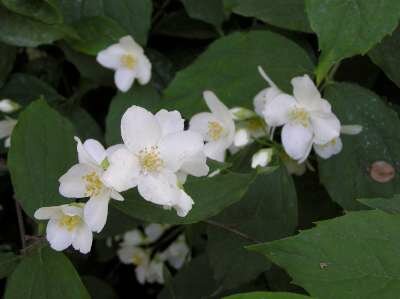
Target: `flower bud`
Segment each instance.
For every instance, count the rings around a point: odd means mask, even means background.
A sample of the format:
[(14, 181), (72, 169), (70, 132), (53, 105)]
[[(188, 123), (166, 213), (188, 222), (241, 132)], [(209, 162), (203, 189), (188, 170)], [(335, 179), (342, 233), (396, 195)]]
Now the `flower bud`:
[(249, 119), (255, 117), (256, 115), (254, 112), (248, 109), (240, 107), (235, 107), (231, 109), (230, 110), (231, 114), (233, 119), (237, 121), (241, 121)]
[(0, 101), (0, 111), (4, 113), (11, 113), (21, 108), (21, 106), (17, 103), (8, 99), (4, 99)]
[(250, 135), (249, 131), (243, 128), (242, 128), (238, 130), (237, 130), (234, 137), (234, 145), (237, 147), (241, 147), (247, 145), (250, 141)]
[(267, 166), (272, 159), (273, 153), (273, 149), (271, 148), (267, 148), (269, 149), (262, 149), (253, 155), (252, 160), (251, 167), (254, 169), (258, 167), (258, 166), (263, 167)]

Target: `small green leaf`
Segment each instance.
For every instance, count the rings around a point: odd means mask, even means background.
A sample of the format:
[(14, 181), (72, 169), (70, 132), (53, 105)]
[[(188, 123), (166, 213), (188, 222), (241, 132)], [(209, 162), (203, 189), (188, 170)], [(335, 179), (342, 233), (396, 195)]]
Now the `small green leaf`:
[(14, 270), (17, 266), (20, 261), (20, 257), (11, 252), (0, 252), (0, 279), (2, 279), (9, 276)]
[(17, 50), (15, 47), (6, 45), (7, 44), (0, 43), (0, 57), (3, 57), (0, 61), (0, 88), (3, 86), (8, 76), (12, 69), (16, 56)]
[(317, 298), (332, 299), (342, 298), (363, 299), (373, 299), (377, 298), (386, 299), (396, 298), (400, 290), (398, 282), (400, 278), (400, 260), (395, 258), (398, 254), (400, 243), (398, 228), (400, 224), (400, 218), (396, 215), (391, 215), (378, 211), (361, 211), (359, 212), (351, 212), (344, 216), (334, 219), (324, 221), (317, 223), (317, 227), (309, 230), (303, 231), (297, 236), (250, 247), (249, 249), (257, 251), (265, 255), (270, 260), (284, 268), (293, 279), (293, 283), (302, 287), (309, 293)]
[(293, 293), (275, 292), (253, 292), (251, 293), (246, 293), (233, 295), (226, 297), (222, 298), (225, 299), (307, 299), (307, 298), (311, 299), (311, 297), (297, 294)]
[(4, 299), (19, 299), (23, 298), (40, 299), (46, 298), (49, 299), (89, 299), (90, 297), (87, 291), (81, 281), (79, 276), (71, 263), (62, 253), (58, 253), (47, 247), (37, 248), (33, 254), (24, 257), (7, 282), (7, 286)]
[(213, 25), (218, 28), (220, 27), (225, 18), (224, 13), (224, 9), (223, 5), (222, 0), (204, 0), (200, 1), (196, 0), (181, 0), (188, 14), (192, 18), (197, 19)]
[(46, 206), (52, 206), (65, 203), (71, 200), (61, 197), (58, 191), (59, 186), (58, 179), (62, 175), (73, 165), (76, 159), (75, 146), (73, 139), (74, 133), (74, 129), (70, 123), (55, 111), (49, 107), (44, 100), (37, 100), (24, 110), (19, 117), (18, 123), (12, 134), (11, 143), (8, 159), (8, 165), (11, 173), (12, 181), (17, 198), (21, 203), (24, 210), (28, 215), (33, 216), (36, 209)]
[(370, 198), (358, 199), (358, 201), (365, 205), (366, 205), (374, 209), (376, 209), (392, 214), (399, 214), (400, 212), (400, 195), (396, 195), (392, 198)]

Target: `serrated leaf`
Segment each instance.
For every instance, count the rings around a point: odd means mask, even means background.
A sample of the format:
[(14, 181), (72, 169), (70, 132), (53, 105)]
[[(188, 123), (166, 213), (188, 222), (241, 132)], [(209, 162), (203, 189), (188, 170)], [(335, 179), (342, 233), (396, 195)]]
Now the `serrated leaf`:
[(3, 86), (8, 76), (12, 69), (16, 56), (17, 51), (15, 47), (6, 45), (7, 44), (0, 43), (0, 57), (3, 57), (0, 61), (0, 88)]
[(73, 126), (57, 112), (50, 108), (44, 100), (37, 100), (25, 109), (19, 116), (18, 123), (13, 132), (11, 140), (11, 146), (8, 158), (8, 166), (10, 170), (12, 181), (17, 199), (21, 203), (24, 210), (28, 215), (33, 216), (36, 209), (46, 206), (52, 206), (65, 203), (71, 201), (61, 196), (58, 191), (59, 186), (58, 179), (62, 175), (73, 165), (76, 159), (76, 152), (73, 137), (75, 132)]
[(0, 279), (2, 279), (10, 275), (14, 270), (17, 266), (20, 261), (20, 257), (11, 252), (0, 252)]
[(277, 34), (264, 31), (255, 31), (247, 33), (234, 33), (216, 41), (187, 68), (177, 73), (175, 78), (165, 92), (164, 97), (166, 106), (172, 109), (176, 109), (188, 117), (196, 113), (207, 109), (202, 98), (203, 90), (213, 90), (228, 107), (237, 106), (243, 106), (247, 108), (253, 108), (253, 97), (262, 89), (268, 86), (258, 73), (257, 66), (261, 65), (275, 82), (278, 86), (287, 91), (291, 91), (290, 81), (293, 76), (310, 73), (313, 68), (313, 64), (306, 51), (293, 42)]
[(157, 223), (186, 224), (195, 223), (214, 216), (232, 204), (240, 200), (247, 190), (249, 186), (254, 179), (254, 174), (242, 174), (230, 173), (225, 175), (221, 175), (211, 178), (195, 178), (185, 183), (185, 192), (192, 197), (194, 204), (192, 209), (186, 217), (178, 217), (175, 210), (164, 210), (161, 206), (152, 204), (141, 198), (136, 189), (128, 192), (123, 196), (127, 199), (122, 202), (113, 202), (114, 206), (123, 212), (137, 219), (149, 222)]
[(400, 27), (394, 31), (392, 35), (385, 38), (376, 46), (368, 53), (369, 56), (375, 64), (379, 66), (392, 81), (396, 83), (396, 85), (400, 87), (400, 67), (399, 69), (400, 61), (400, 54), (398, 50), (400, 47)]
[(56, 252), (47, 247), (37, 248), (32, 255), (24, 257), (7, 282), (7, 286), (5, 294), (5, 299), (19, 299), (23, 298), (40, 299), (44, 298), (51, 299), (89, 299), (90, 297), (86, 290), (73, 266), (70, 262), (62, 253)]
[(277, 292), (253, 292), (251, 293), (246, 293), (233, 295), (226, 297), (222, 298), (225, 299), (307, 299), (307, 298), (311, 299), (311, 297), (297, 294), (293, 293)]
[[(292, 180), (283, 167), (271, 174), (258, 175), (256, 179), (250, 186), (248, 191), (241, 201), (224, 210), (211, 220), (228, 227), (237, 230), (261, 242), (278, 239), (293, 234), (297, 225), (297, 202), (296, 191)], [(215, 279), (226, 289), (230, 289), (254, 279), (261, 273), (267, 270), (271, 266), (268, 262), (261, 259), (255, 254), (246, 250), (245, 245), (254, 244), (255, 241), (247, 240), (242, 237), (210, 224), (207, 230), (208, 239), (207, 252)]]
[(254, 246), (250, 248), (265, 255), (272, 261), (285, 269), (292, 278), (294, 283), (302, 287), (314, 297), (328, 299), (347, 298), (358, 299), (370, 299), (379, 297), (383, 299), (396, 298), (400, 290), (398, 282), (400, 278), (400, 261), (394, 257), (398, 256), (400, 241), (398, 234), (398, 228), (400, 224), (400, 218), (378, 211), (362, 211), (360, 212), (351, 212), (344, 216), (318, 223), (316, 228), (304, 231), (294, 237)]
[(269, 1), (261, 0), (224, 0), (225, 6), (229, 7), (234, 13), (248, 17), (254, 17), (272, 25), (291, 30), (306, 32), (312, 32), (305, 10), (305, 0), (267, 0)]
[(363, 126), (363, 130), (359, 135), (353, 136), (342, 135), (343, 149), (341, 153), (326, 160), (319, 159), (320, 178), (333, 200), (340, 204), (345, 210), (361, 209), (366, 207), (356, 201), (357, 198), (388, 197), (400, 193), (400, 175), (395, 175), (393, 179), (386, 183), (380, 183), (371, 178), (370, 173), (371, 165), (377, 161), (385, 161), (397, 169), (400, 158), (400, 138), (399, 134), (400, 122), (398, 115), (389, 107), (374, 93), (357, 85), (345, 83), (337, 83), (328, 86), (325, 93), (325, 98), (329, 100), (335, 113), (343, 125), (350, 124), (358, 124)]
[(200, 1), (196, 0), (181, 0), (188, 14), (192, 18), (197, 19), (213, 25), (218, 28), (220, 27), (225, 18), (224, 13), (224, 8), (222, 0), (204, 0)]
[(358, 199), (359, 202), (374, 209), (376, 209), (392, 214), (399, 214), (400, 212), (400, 195), (396, 195), (392, 198), (370, 198)]
[(328, 72), (331, 66), (343, 59), (349, 57), (359, 54), (364, 54), (387, 35), (394, 31), (398, 23), (400, 15), (400, 2), (396, 0), (382, 0), (378, 1), (362, 0), (306, 0), (306, 9), (313, 31), (317, 33), (319, 40), (319, 46), (322, 52), (316, 72), (317, 76), (317, 82), (320, 82)]

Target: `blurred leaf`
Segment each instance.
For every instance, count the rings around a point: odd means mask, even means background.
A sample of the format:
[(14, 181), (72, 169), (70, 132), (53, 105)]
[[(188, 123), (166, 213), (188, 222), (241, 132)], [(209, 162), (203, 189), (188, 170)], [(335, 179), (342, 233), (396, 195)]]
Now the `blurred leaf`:
[[(291, 177), (287, 173), (283, 167), (271, 174), (258, 175), (256, 179), (250, 186), (245, 196), (239, 202), (224, 210), (211, 220), (228, 227), (237, 230), (259, 241), (275, 240), (293, 234), (297, 225), (297, 204), (296, 191)], [(214, 278), (226, 289), (234, 288), (255, 278), (270, 267), (269, 263), (256, 254), (245, 249), (246, 245), (254, 244), (254, 242), (210, 224), (207, 230), (208, 236), (207, 252), (211, 266), (214, 271)]]
[(152, 66), (152, 76), (151, 80), (152, 84), (158, 91), (162, 91), (166, 88), (173, 78), (175, 74), (175, 70), (173, 65), (171, 61), (165, 56), (161, 53), (157, 51), (152, 49), (148, 49), (146, 54), (151, 62)]
[(192, 18), (197, 19), (213, 25), (218, 28), (219, 28), (224, 20), (224, 8), (222, 0), (204, 0), (200, 1), (196, 0), (181, 0), (188, 14)]
[(106, 120), (106, 141), (108, 145), (118, 144), (122, 141), (120, 129), (120, 124), (122, 116), (128, 108), (134, 105), (140, 106), (145, 108), (154, 113), (158, 111), (160, 107), (160, 97), (156, 90), (149, 86), (140, 86), (136, 85), (126, 93), (118, 93), (112, 100)]
[(203, 54), (199, 56), (193, 64), (178, 73), (164, 94), (165, 104), (168, 108), (178, 110), (187, 117), (206, 109), (202, 96), (203, 90), (213, 90), (228, 107), (241, 106), (248, 108), (253, 108), (253, 97), (262, 89), (267, 88), (267, 83), (262, 79), (257, 70), (257, 66), (261, 65), (276, 84), (286, 91), (291, 90), (290, 79), (295, 76), (311, 72), (313, 65), (306, 51), (288, 39), (274, 33), (263, 31), (256, 31), (247, 33), (237, 33), (221, 38), (212, 44)]
[(166, 210), (159, 206), (146, 201), (137, 193), (136, 189), (123, 194), (126, 200), (122, 202), (113, 202), (114, 206), (123, 212), (133, 217), (144, 221), (156, 223), (185, 224), (195, 223), (216, 215), (224, 209), (241, 199), (254, 179), (254, 174), (243, 174), (229, 173), (231, 174), (221, 175), (211, 178), (195, 178), (185, 183), (185, 192), (191, 196), (195, 204), (187, 216), (183, 218), (178, 216), (175, 210)]
[(96, 17), (85, 18), (73, 24), (73, 26), (78, 34), (80, 38), (78, 39), (67, 39), (67, 41), (72, 48), (83, 53), (91, 55), (97, 55), (98, 52), (106, 48), (112, 44), (118, 42), (118, 40), (126, 34), (125, 30), (118, 25), (115, 21), (107, 17), (103, 16), (94, 16)]
[[(324, 95), (330, 102), (335, 113), (343, 125), (352, 124), (362, 125), (363, 130), (359, 135), (353, 136), (342, 135), (343, 149), (341, 153), (326, 160), (319, 159), (320, 180), (325, 186), (332, 199), (338, 203), (346, 210), (362, 209), (366, 207), (355, 200), (359, 198), (380, 197), (389, 197), (400, 192), (400, 176), (396, 175), (391, 181), (384, 183), (377, 182), (370, 177), (370, 166), (377, 161), (385, 161), (393, 166), (395, 170), (399, 168), (400, 154), (400, 137), (399, 132), (400, 120), (397, 114), (391, 109), (374, 93), (356, 85), (345, 83), (336, 83), (328, 86)], [(348, 108), (351, 102), (351, 109)]]
[(306, 0), (306, 9), (313, 31), (317, 33), (319, 40), (319, 46), (322, 52), (316, 72), (318, 83), (322, 80), (334, 64), (345, 58), (360, 54), (364, 54), (369, 51), (372, 47), (384, 38), (384, 36), (393, 32), (397, 25), (400, 15), (400, 1), (396, 0), (383, 0), (379, 1), (361, 0), (350, 0), (346, 1), (338, 0)]
[(14, 270), (16, 268), (20, 261), (20, 257), (11, 252), (0, 252), (0, 279), (2, 279), (9, 276)]
[(248, 17), (254, 17), (272, 25), (291, 30), (306, 32), (312, 32), (305, 10), (305, 0), (267, 0), (269, 1), (261, 0), (224, 0), (226, 6), (230, 8), (234, 13)]
[(6, 81), (7, 78), (13, 67), (17, 52), (15, 47), (6, 45), (7, 44), (0, 43), (0, 58), (1, 56), (0, 65), (0, 88), (3, 86)]
[(69, 260), (61, 253), (55, 252), (48, 247), (37, 248), (33, 254), (24, 257), (7, 282), (7, 286), (4, 299), (19, 299), (23, 298), (40, 299), (44, 298), (51, 299), (89, 299), (90, 297), (87, 291), (82, 283), (78, 274)]
[(17, 126), (13, 131), (11, 145), (8, 158), (8, 163), (15, 192), (16, 198), (20, 201), (25, 212), (32, 217), (36, 209), (46, 206), (52, 206), (65, 203), (68, 200), (64, 198), (59, 194), (58, 189), (59, 185), (58, 180), (74, 163), (76, 159), (75, 146), (73, 139), (74, 134), (74, 130), (71, 124), (54, 110), (50, 108), (44, 100), (36, 100), (20, 114)]
[(67, 112), (66, 116), (71, 122), (74, 126), (76, 131), (76, 135), (82, 140), (91, 139), (95, 139), (99, 141), (99, 142), (103, 142), (104, 138), (103, 133), (100, 127), (96, 121), (85, 109), (78, 107), (73, 107), (75, 108)]
[(30, 17), (44, 23), (53, 24), (58, 23), (62, 23), (63, 19), (60, 9), (59, 5), (58, 0), (2, 0), (3, 5), (12, 11), (18, 14), (25, 16)]
[(259, 245), (252, 246), (248, 249), (257, 251), (265, 255), (272, 261), (285, 269), (293, 279), (293, 283), (301, 286), (314, 297), (328, 299), (347, 298), (358, 299), (374, 299), (378, 297), (382, 299), (396, 298), (400, 290), (398, 282), (400, 278), (400, 263), (398, 259), (393, 257), (397, 256), (400, 244), (400, 239), (398, 235), (398, 228), (400, 224), (400, 217), (386, 214), (379, 211), (362, 211), (360, 212), (351, 212), (344, 216), (334, 219), (319, 222), (316, 228), (304, 231), (296, 236)]
[(399, 214), (400, 212), (400, 195), (398, 194), (391, 198), (370, 198), (358, 199), (358, 201), (365, 205), (366, 205), (374, 209), (380, 210), (391, 214)]
[(392, 81), (396, 83), (396, 85), (400, 87), (400, 54), (398, 50), (400, 47), (400, 27), (398, 27), (391, 36), (384, 38), (383, 41), (373, 48), (368, 54), (372, 61), (379, 66)]
[(119, 298), (111, 286), (104, 281), (94, 276), (84, 276), (83, 275), (82, 280), (88, 291), (92, 299), (115, 299)]
[(294, 293), (274, 292), (251, 292), (253, 293), (248, 293), (238, 294), (222, 298), (225, 299), (307, 299), (307, 298), (311, 299), (311, 297), (298, 294)]

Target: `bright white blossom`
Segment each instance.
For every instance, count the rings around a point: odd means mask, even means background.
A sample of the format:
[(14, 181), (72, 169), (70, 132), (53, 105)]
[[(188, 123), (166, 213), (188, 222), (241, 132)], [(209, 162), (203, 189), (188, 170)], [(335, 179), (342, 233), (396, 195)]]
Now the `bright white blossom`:
[(61, 251), (72, 245), (75, 250), (79, 250), (81, 253), (85, 254), (90, 251), (92, 244), (92, 233), (88, 225), (85, 223), (83, 215), (83, 204), (74, 203), (74, 204), (65, 205), (50, 207), (42, 207), (35, 212), (34, 217), (39, 220), (49, 220), (46, 230), (46, 237), (51, 246), (54, 250)]
[(9, 117), (4, 118), (6, 119), (0, 121), (0, 139), (1, 139), (5, 138), (4, 145), (6, 148), (10, 147), (11, 143), (11, 135), (13, 130), (17, 123), (17, 120)]
[[(69, 198), (79, 198), (90, 197), (89, 201), (85, 204), (84, 213), (85, 221), (93, 231), (100, 232), (106, 223), (108, 212), (108, 206), (110, 198), (121, 201), (125, 200), (116, 190), (109, 185), (105, 184), (102, 178), (105, 170), (108, 166), (107, 156), (107, 152), (104, 148), (98, 141), (91, 139), (87, 140), (82, 144), (79, 138), (75, 137), (77, 144), (78, 159), (79, 163), (71, 167), (59, 180), (60, 184), (59, 191), (62, 196)], [(111, 152), (115, 149), (110, 149), (109, 152)]]
[(190, 130), (198, 132), (203, 136), (206, 142), (204, 149), (206, 156), (217, 161), (223, 162), (225, 159), (226, 150), (233, 144), (235, 133), (235, 126), (232, 115), (228, 108), (219, 100), (213, 92), (209, 91), (205, 91), (203, 94), (204, 99), (211, 112), (204, 112), (194, 115), (190, 121)]
[(323, 145), (340, 136), (340, 123), (337, 117), (332, 113), (331, 106), (326, 100), (322, 98), (318, 90), (311, 79), (306, 75), (293, 78), (291, 82), (293, 86), (293, 96), (286, 94), (280, 94), (276, 96), (266, 104), (263, 114), (267, 124), (273, 127), (283, 126), (281, 137), (283, 146), (290, 157), (302, 163), (307, 158), (312, 148), (312, 144)]
[(102, 179), (108, 184), (115, 187), (117, 191), (122, 192), (137, 186), (139, 194), (146, 200), (156, 204), (161, 205), (165, 208), (175, 208), (179, 216), (184, 217), (192, 209), (193, 201), (178, 185), (177, 173), (181, 171), (194, 176), (205, 176), (208, 172), (205, 157), (201, 163), (193, 163), (194, 157), (202, 156), (204, 144), (202, 136), (196, 132), (183, 130), (183, 121), (178, 111), (169, 112), (163, 109), (154, 115), (143, 108), (137, 106), (133, 106), (124, 113), (121, 122), (121, 133), (124, 143), (108, 157), (110, 164)]
[(20, 109), (21, 107), (19, 104), (9, 99), (2, 99), (4, 100), (0, 100), (0, 112), (7, 113), (11, 113), (16, 111)]
[(267, 148), (269, 149), (262, 149), (256, 152), (252, 157), (251, 167), (253, 168), (262, 167), (266, 167), (272, 159), (273, 153), (273, 149), (271, 148)]
[(114, 44), (99, 52), (97, 56), (97, 61), (104, 67), (115, 70), (115, 83), (119, 90), (125, 92), (130, 89), (136, 78), (142, 86), (146, 84), (151, 80), (151, 63), (144, 53), (143, 48), (137, 43), (134, 40), (131, 36), (126, 36), (121, 38), (117, 44)]

